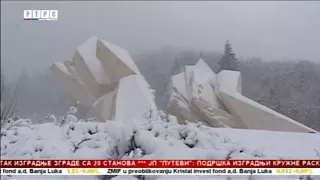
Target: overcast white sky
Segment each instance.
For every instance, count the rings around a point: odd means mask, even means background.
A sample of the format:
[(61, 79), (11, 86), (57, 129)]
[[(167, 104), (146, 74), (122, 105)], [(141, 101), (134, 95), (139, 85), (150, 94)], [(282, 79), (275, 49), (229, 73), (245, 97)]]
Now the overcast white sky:
[[(320, 2), (312, 1), (277, 2), (273, 1), (259, 2), (216, 2), (212, 1), (194, 2), (190, 1), (186, 2), (139, 2), (135, 1), (125, 2), (16, 2), (1, 2), (1, 62), (2, 68), (10, 77), (24, 67), (31, 71), (36, 69), (47, 68), (52, 62), (70, 59), (78, 45), (91, 36), (95, 35), (129, 50), (133, 53), (143, 50), (156, 48), (168, 45), (179, 47), (184, 47), (216, 51), (222, 51), (225, 40), (231, 41), (238, 56), (246, 57), (257, 56), (267, 60), (288, 58), (305, 59), (320, 62)], [(27, 9), (59, 9), (59, 21), (24, 21), (22, 12)]]

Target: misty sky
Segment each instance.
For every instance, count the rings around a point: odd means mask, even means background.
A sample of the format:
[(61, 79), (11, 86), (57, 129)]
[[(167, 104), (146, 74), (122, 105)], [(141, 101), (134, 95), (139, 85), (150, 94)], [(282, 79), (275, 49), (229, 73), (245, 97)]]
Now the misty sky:
[[(53, 62), (71, 59), (76, 47), (89, 37), (95, 35), (129, 50), (129, 52), (134, 53), (144, 50), (153, 49), (165, 46), (185, 47), (203, 50), (222, 51), (225, 40), (230, 40), (238, 56), (243, 57), (250, 57), (257, 56), (267, 60), (281, 59), (285, 58), (304, 59), (320, 62), (320, 2), (311, 1), (277, 2), (216, 2), (212, 1), (194, 2), (173, 2), (137, 2), (133, 1), (127, 2), (16, 2), (1, 2), (1, 62), (2, 68), (9, 77), (18, 74), (23, 66), (30, 71), (46, 68)], [(23, 21), (23, 12), (27, 9), (59, 9), (59, 21)]]

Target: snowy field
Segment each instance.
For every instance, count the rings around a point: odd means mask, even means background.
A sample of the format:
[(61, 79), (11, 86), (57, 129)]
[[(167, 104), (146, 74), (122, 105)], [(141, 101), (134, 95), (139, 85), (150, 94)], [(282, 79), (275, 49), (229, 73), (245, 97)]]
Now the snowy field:
[[(187, 123), (183, 125), (177, 124), (175, 117), (171, 116), (167, 117), (162, 113), (158, 113), (157, 121), (147, 118), (137, 121), (135, 126), (126, 124), (124, 125), (118, 121), (96, 122), (84, 122), (84, 120), (79, 120), (72, 114), (67, 115), (65, 123), (61, 126), (58, 118), (52, 117), (52, 123), (36, 124), (31, 124), (29, 120), (21, 119), (12, 122), (1, 130), (1, 159), (320, 159), (320, 134), (278, 132), (251, 130), (245, 130), (225, 128), (211, 128), (201, 124)], [(185, 177), (179, 176), (149, 176), (144, 179), (310, 179), (310, 177), (289, 177), (279, 176), (275, 177), (257, 176), (247, 177), (243, 176), (239, 177), (207, 176), (189, 176)], [(42, 176), (33, 177), (29, 176), (17, 176), (15, 177), (2, 177), (1, 179), (109, 179), (134, 179), (138, 177), (107, 177), (83, 176), (79, 177), (75, 176), (52, 176), (48, 177)], [(312, 179), (320, 179), (320, 177), (312, 177)]]

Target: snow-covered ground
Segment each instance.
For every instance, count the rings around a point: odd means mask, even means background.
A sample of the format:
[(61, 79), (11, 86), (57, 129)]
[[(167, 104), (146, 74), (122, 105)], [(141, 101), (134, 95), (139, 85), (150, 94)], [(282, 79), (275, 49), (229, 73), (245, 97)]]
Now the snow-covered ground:
[[(20, 119), (13, 122), (1, 130), (1, 159), (320, 159), (320, 135), (308, 133), (296, 133), (250, 130), (245, 130), (225, 128), (211, 128), (201, 124), (187, 123), (183, 125), (177, 124), (175, 117), (159, 113), (156, 119), (145, 119), (137, 121), (136, 126), (129, 126), (118, 121), (94, 122), (89, 122), (77, 119), (72, 113), (67, 114), (65, 123), (60, 127), (59, 118), (52, 117), (53, 123), (36, 124), (32, 125), (28, 120)], [(146, 179), (250, 179), (248, 177), (189, 176), (185, 177), (179, 176), (159, 176), (155, 177), (146, 177)], [(77, 176), (65, 176), (51, 177), (39, 176), (35, 177), (25, 176), (26, 177), (18, 176), (14, 177), (2, 177), (2, 179), (79, 179)], [(255, 176), (250, 178), (251, 179), (298, 179), (302, 177), (264, 177)], [(82, 176), (80, 179), (98, 179), (102, 177), (86, 176)], [(116, 177), (115, 179), (133, 179), (136, 177)], [(320, 179), (320, 177), (313, 177), (313, 179)]]

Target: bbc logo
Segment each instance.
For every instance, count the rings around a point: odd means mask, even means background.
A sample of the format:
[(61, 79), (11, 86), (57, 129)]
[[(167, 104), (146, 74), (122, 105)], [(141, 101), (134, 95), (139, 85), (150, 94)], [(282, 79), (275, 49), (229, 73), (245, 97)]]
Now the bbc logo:
[(58, 10), (24, 10), (24, 20), (58, 20)]

